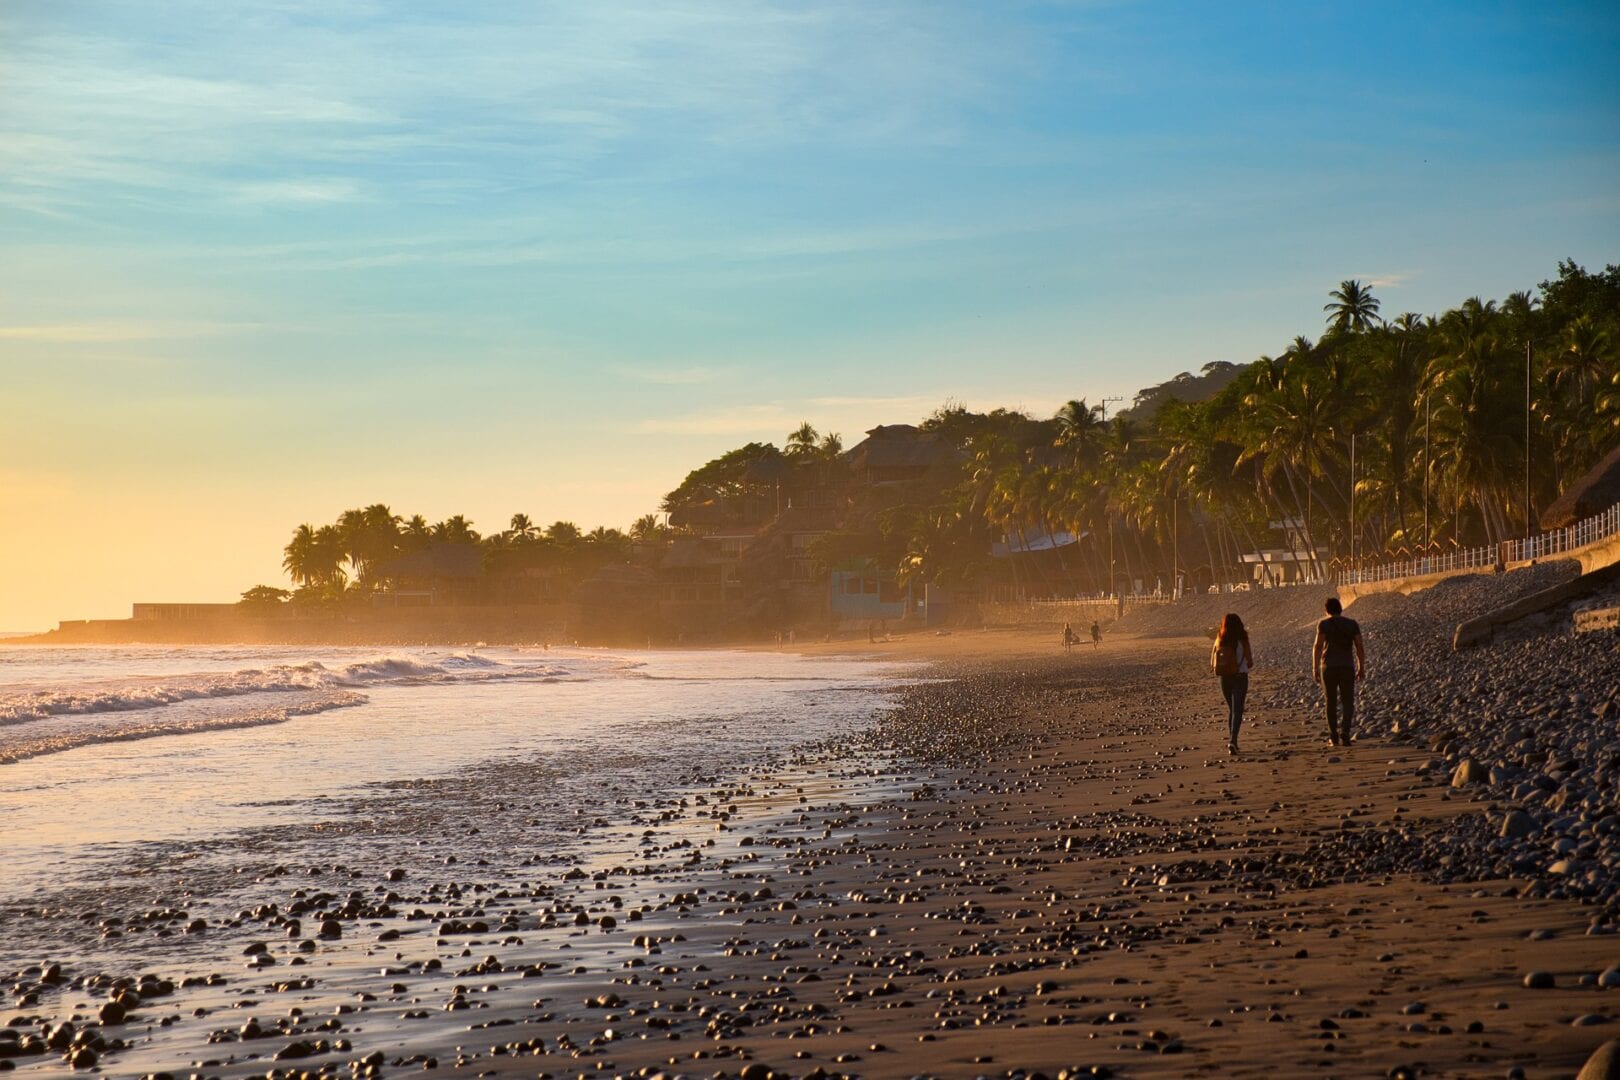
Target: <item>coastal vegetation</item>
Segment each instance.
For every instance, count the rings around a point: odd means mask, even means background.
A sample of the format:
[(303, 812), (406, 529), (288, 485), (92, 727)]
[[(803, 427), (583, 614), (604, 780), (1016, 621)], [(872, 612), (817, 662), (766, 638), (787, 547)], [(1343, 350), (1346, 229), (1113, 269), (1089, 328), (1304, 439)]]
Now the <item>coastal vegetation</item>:
[(1280, 544), (1318, 574), (1345, 564), (1501, 540), (1535, 531), (1537, 512), (1620, 438), (1620, 265), (1592, 273), (1567, 260), (1541, 286), (1494, 301), (1471, 297), (1441, 314), (1388, 313), (1368, 283), (1347, 279), (1329, 293), (1315, 338), (1304, 334), (1247, 363), (1218, 361), (1139, 392), (1130, 407), (1111, 416), (1091, 397), (1078, 397), (1044, 419), (1004, 408), (980, 413), (949, 402), (913, 426), (899, 424), (921, 464), (895, 478), (873, 480), (865, 449), (804, 424), (777, 446), (752, 441), (698, 467), (629, 530), (581, 528), (562, 520), (542, 529), (520, 512), (499, 532), (484, 537), (461, 515), (432, 524), (378, 504), (345, 512), (329, 525), (300, 524), (284, 551), (293, 604), (326, 604), (411, 578), (441, 575), (452, 563), (424, 554), (462, 548), (485, 576), (509, 583), (544, 581), (553, 593), (617, 565), (655, 566), (669, 545), (737, 525), (765, 534), (789, 509), (821, 515), (812, 552), (819, 570), (863, 564), (900, 581), (969, 587), (1008, 582), (1050, 593), (1169, 587), (1175, 575), (1203, 585), (1249, 579), (1242, 555)]

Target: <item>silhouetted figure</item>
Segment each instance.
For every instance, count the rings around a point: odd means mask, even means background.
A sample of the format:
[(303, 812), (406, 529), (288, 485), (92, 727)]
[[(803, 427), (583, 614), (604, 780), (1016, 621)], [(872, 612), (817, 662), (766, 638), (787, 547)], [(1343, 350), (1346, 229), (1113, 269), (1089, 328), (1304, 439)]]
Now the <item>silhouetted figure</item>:
[(1228, 751), (1236, 755), (1248, 687), (1248, 673), (1255, 664), (1250, 639), (1239, 615), (1229, 612), (1224, 617), (1214, 642), (1211, 655), (1211, 669), (1219, 677), (1222, 694), (1228, 708), (1229, 740)]
[[(1323, 687), (1331, 746), (1347, 746), (1354, 739), (1355, 684), (1364, 677), (1366, 664), (1361, 631), (1357, 622), (1342, 615), (1342, 605), (1337, 597), (1328, 597), (1324, 606), (1328, 616), (1319, 622), (1313, 649), (1313, 680)], [(1339, 723), (1339, 711), (1342, 704), (1343, 722)]]

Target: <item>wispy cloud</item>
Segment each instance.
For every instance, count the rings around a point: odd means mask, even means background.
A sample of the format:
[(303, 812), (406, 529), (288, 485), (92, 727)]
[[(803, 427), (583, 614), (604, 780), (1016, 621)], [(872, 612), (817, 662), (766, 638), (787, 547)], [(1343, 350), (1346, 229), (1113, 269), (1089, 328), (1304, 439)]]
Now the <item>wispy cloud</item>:
[(800, 421), (792, 418), (780, 403), (741, 406), (681, 416), (645, 419), (636, 425), (635, 431), (645, 434), (703, 435), (755, 435), (766, 434), (779, 437), (796, 426)]
[(0, 159), (8, 188), (97, 189), (101, 196), (202, 191), (229, 202), (247, 181), (289, 201), (330, 200), (334, 188), (300, 180), (340, 161), (379, 165), (379, 192), (398, 200), (475, 199), (493, 192), (580, 177), (624, 145), (640, 144), (636, 162), (613, 156), (614, 174), (681, 175), (715, 169), (742, 147), (930, 144), (953, 139), (957, 113), (1000, 94), (1001, 73), (1037, 47), (994, 22), (907, 2), (881, 7), (842, 1), (805, 8), (761, 0), (699, 0), (676, 7), (647, 3), (536, 6), (519, 2), (481, 5), (475, 18), (345, 2), (301, 7), (277, 0), (235, 5), (229, 13), (201, 0), (176, 0), (157, 14), (112, 12), (94, 25), (39, 13), (8, 16), (7, 107), (0, 111)]
[(1364, 281), (1368, 287), (1377, 288), (1399, 288), (1416, 274), (1410, 271), (1356, 275), (1352, 277)]
[(236, 198), (252, 203), (329, 203), (357, 201), (364, 197), (362, 185), (352, 179), (340, 177), (309, 177), (283, 179), (243, 184), (236, 187)]
[(660, 385), (678, 386), (707, 384), (717, 381), (726, 373), (724, 369), (705, 366), (694, 366), (679, 368), (635, 367), (620, 365), (612, 369), (621, 376), (628, 379)]
[(0, 340), (39, 343), (99, 343), (144, 341), (201, 337), (228, 333), (252, 328), (253, 324), (219, 323), (100, 322), (71, 324), (15, 325), (0, 325)]
[(929, 410), (938, 405), (943, 398), (936, 396), (909, 394), (889, 396), (829, 396), (810, 399), (810, 404), (820, 407), (840, 409), (851, 408), (893, 410), (898, 415), (910, 415), (920, 410)]

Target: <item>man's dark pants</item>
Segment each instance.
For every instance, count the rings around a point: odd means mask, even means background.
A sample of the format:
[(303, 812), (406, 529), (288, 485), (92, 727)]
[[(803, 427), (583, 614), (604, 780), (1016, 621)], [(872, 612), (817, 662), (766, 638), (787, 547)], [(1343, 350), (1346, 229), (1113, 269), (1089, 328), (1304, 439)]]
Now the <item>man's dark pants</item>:
[[(1326, 699), (1326, 710), (1331, 739), (1335, 742), (1348, 742), (1353, 732), (1355, 685), (1355, 669), (1350, 667), (1323, 667), (1322, 672), (1322, 684)], [(1339, 724), (1339, 709), (1342, 702), (1343, 724)]]

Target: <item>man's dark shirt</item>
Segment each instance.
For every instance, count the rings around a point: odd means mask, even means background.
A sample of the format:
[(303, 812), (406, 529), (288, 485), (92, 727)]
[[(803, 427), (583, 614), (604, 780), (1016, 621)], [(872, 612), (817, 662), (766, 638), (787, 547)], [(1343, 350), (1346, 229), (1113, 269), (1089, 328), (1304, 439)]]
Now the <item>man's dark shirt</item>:
[(1321, 664), (1325, 668), (1355, 668), (1353, 642), (1360, 634), (1359, 623), (1342, 615), (1326, 617), (1318, 625), (1318, 636), (1327, 643)]

